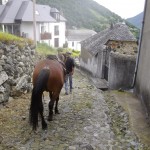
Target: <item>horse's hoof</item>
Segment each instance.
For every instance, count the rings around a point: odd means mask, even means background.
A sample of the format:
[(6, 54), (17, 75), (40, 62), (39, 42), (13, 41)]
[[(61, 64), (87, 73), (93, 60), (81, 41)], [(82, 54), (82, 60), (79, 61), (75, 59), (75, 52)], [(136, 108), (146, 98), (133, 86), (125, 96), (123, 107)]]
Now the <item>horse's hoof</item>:
[(45, 125), (42, 125), (42, 129), (45, 130), (47, 129), (47, 124), (43, 124)]
[(53, 121), (52, 116), (48, 116), (48, 120), (47, 118), (48, 121)]
[(60, 114), (58, 110), (54, 112), (56, 113), (54, 114)]
[(34, 128), (33, 126), (32, 131), (37, 132), (37, 128)]

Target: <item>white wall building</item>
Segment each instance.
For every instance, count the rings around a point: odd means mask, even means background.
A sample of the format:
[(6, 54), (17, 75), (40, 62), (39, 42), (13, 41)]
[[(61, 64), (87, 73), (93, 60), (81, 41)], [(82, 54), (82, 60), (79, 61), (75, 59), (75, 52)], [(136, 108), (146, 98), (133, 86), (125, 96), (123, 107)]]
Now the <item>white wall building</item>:
[[(3, 32), (6, 32), (20, 36), (32, 39), (34, 39), (34, 35), (33, 30), (34, 32), (33, 19), (33, 2), (30, 0), (10, 0), (2, 1), (3, 5), (0, 5), (0, 23), (3, 27)], [(52, 8), (47, 5), (43, 5), (37, 4), (35, 6), (35, 11), (36, 31), (36, 41), (42, 43), (42, 42), (46, 43), (50, 46), (55, 47), (62, 47), (65, 43), (66, 22), (66, 19), (62, 16), (61, 16), (59, 11), (55, 8)]]
[(95, 33), (96, 35), (96, 32), (92, 30), (84, 29), (75, 29), (73, 30), (67, 30), (66, 39), (67, 44), (68, 42), (68, 48), (71, 48), (72, 49), (81, 51), (81, 46), (80, 42), (94, 35)]

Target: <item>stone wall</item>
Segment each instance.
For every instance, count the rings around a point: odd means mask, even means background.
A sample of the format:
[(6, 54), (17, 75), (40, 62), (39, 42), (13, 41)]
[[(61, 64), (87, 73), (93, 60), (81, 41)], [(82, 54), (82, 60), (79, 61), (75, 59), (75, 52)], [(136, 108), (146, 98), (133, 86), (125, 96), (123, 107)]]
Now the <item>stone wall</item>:
[(136, 55), (127, 55), (121, 54), (117, 52), (111, 52), (109, 58), (109, 69), (108, 78), (109, 88), (112, 89), (121, 89), (119, 88), (126, 89), (130, 89), (132, 87), (134, 74), (136, 61)]
[(23, 92), (27, 92), (31, 90), (32, 86), (31, 81), (31, 76), (33, 71), (35, 54), (35, 49), (33, 45), (31, 46), (30, 47), (28, 43), (24, 43), (19, 46), (19, 43), (10, 44), (8, 45), (4, 43), (0, 42), (0, 103), (6, 102), (7, 101), (12, 97), (18, 96), (22, 94)]
[(138, 46), (136, 41), (108, 41), (107, 46), (112, 48), (110, 49), (117, 52), (119, 52), (120, 54), (135, 55), (137, 52), (137, 46)]

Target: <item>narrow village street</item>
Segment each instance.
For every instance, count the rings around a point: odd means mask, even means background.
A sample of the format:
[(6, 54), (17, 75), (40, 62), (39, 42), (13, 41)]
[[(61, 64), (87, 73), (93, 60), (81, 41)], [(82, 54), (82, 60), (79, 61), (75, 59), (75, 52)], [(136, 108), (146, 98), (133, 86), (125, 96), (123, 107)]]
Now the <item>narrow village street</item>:
[[(32, 131), (32, 127), (30, 126), (28, 121), (30, 100), (31, 93), (25, 94), (18, 98), (13, 99), (3, 106), (0, 107), (0, 150), (150, 150), (150, 146), (140, 140), (139, 139), (134, 132), (130, 127), (130, 123), (128, 113), (117, 102), (113, 100), (113, 96), (107, 91), (102, 91), (96, 88), (83, 72), (76, 68), (75, 73), (73, 79), (74, 87), (73, 92), (68, 95), (66, 95), (63, 87), (60, 97), (59, 106), (60, 115), (54, 115), (54, 119), (52, 122), (48, 122), (48, 130), (44, 131), (41, 128), (41, 124), (40, 120), (38, 129), (36, 133)], [(48, 93), (44, 93), (44, 112), (46, 118), (48, 114)]]

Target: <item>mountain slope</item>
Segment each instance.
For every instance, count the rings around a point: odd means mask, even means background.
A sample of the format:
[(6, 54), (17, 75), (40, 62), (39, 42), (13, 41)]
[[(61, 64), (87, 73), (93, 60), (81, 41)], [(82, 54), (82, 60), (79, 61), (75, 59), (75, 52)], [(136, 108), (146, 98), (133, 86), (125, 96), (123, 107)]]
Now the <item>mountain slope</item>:
[(131, 18), (126, 19), (126, 20), (138, 28), (141, 29), (142, 25), (143, 17), (144, 13), (143, 12)]
[(119, 16), (113, 13), (106, 8), (100, 5), (94, 1), (90, 0), (62, 0), (37, 0), (37, 3), (50, 5), (48, 6), (52, 7), (56, 7), (59, 11), (63, 13), (64, 17), (67, 19), (67, 25), (70, 29), (73, 25), (74, 26), (78, 28), (83, 28), (94, 29), (95, 31), (99, 31), (109, 26), (112, 21), (112, 23), (124, 20)]
[(96, 2), (92, 0), (36, 0), (38, 4), (43, 4), (51, 6), (49, 7), (54, 7), (58, 9), (63, 15), (67, 20), (67, 28), (77, 27), (78, 28), (85, 28), (93, 30), (97, 32), (101, 31), (109, 27), (111, 23), (115, 23), (125, 21), (128, 26), (130, 26), (131, 31), (133, 31), (136, 37), (138, 33), (138, 30), (132, 25), (126, 21), (124, 20), (119, 16), (112, 12), (108, 9), (102, 6)]

